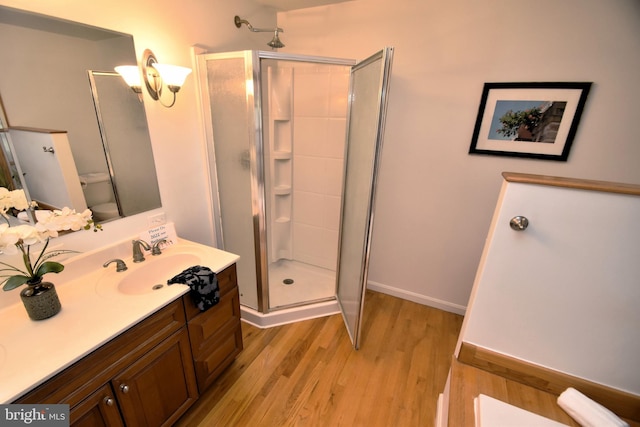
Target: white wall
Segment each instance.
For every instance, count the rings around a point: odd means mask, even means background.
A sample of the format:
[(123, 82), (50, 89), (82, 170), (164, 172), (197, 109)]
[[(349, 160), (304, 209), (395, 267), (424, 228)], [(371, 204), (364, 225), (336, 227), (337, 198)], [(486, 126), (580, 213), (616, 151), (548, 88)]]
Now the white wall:
[[(278, 14), (278, 25), (283, 28), (284, 52), (362, 58), (388, 44), (396, 48), (385, 142), (380, 173), (369, 279), (388, 291), (414, 300), (460, 312), (466, 305), (501, 182), (500, 172), (505, 170), (640, 183), (640, 145), (635, 134), (636, 100), (640, 98), (640, 4), (635, 0), (542, 0), (534, 3), (514, 0), (451, 0), (358, 0), (335, 5)], [(166, 0), (153, 2), (114, 0), (43, 2), (32, 0), (0, 0), (0, 4), (31, 10), (133, 34), (139, 58), (145, 48), (151, 48), (160, 60), (190, 66), (190, 45), (203, 45), (216, 52), (243, 49), (265, 49), (271, 35), (237, 30), (232, 21), (236, 14), (263, 28), (275, 24), (275, 14), (251, 0), (176, 3)], [(568, 163), (467, 155), (483, 83), (497, 81), (594, 81)], [(179, 94), (176, 106), (169, 110), (145, 98), (164, 210), (184, 237), (204, 243), (213, 243), (204, 148), (194, 78), (189, 79)], [(130, 224), (142, 224), (142, 218), (132, 218)]]
[[(81, 0), (66, 0), (62, 2), (41, 2), (33, 0), (0, 0), (1, 5), (28, 10), (134, 35), (137, 58), (140, 59), (145, 48), (152, 49), (159, 61), (192, 67), (191, 47), (197, 45), (216, 51), (265, 48), (264, 43), (270, 40), (269, 34), (255, 34), (237, 29), (233, 23), (233, 17), (237, 14), (262, 27), (275, 26), (275, 14), (272, 9), (257, 4), (251, 0), (192, 2), (178, 4), (168, 0), (155, 1), (152, 5), (145, 1), (99, 0), (88, 2)], [(178, 234), (185, 238), (207, 244), (214, 244), (214, 233), (211, 221), (208, 180), (205, 164), (205, 147), (196, 92), (196, 81), (191, 75), (180, 92), (175, 106), (169, 110), (154, 102), (145, 91), (145, 104), (164, 209), (169, 220), (175, 221)], [(140, 215), (109, 224), (99, 238), (87, 236), (86, 246), (103, 244), (110, 234), (115, 240), (130, 231), (146, 227), (146, 215)]]
[[(466, 305), (501, 184), (502, 170), (635, 183), (640, 183), (640, 148), (634, 124), (638, 116), (637, 101), (640, 97), (640, 3), (635, 0), (578, 0), (529, 2), (509, 0), (463, 0), (443, 1), (421, 0), (358, 0), (351, 2), (278, 14), (278, 25), (286, 31), (281, 36), (286, 52), (362, 59), (386, 45), (395, 47), (389, 106), (377, 196), (369, 279), (374, 288), (461, 313)], [(568, 161), (560, 162), (467, 155), (484, 82), (504, 82), (587, 81), (594, 82)]]

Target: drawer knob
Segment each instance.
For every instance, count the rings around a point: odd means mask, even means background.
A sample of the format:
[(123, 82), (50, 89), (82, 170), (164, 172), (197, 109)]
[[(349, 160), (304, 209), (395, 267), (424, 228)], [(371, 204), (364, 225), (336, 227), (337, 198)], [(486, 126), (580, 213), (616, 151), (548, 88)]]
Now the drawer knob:
[(108, 396), (103, 399), (104, 403), (108, 406), (114, 406), (114, 400), (110, 397)]
[(522, 216), (514, 216), (510, 221), (510, 226), (513, 230), (518, 231), (523, 231), (527, 228), (529, 224), (529, 220), (526, 217)]
[(125, 384), (121, 384), (123, 385), (120, 385), (120, 390), (123, 392), (121, 393), (125, 393), (125, 394), (129, 392), (129, 386)]

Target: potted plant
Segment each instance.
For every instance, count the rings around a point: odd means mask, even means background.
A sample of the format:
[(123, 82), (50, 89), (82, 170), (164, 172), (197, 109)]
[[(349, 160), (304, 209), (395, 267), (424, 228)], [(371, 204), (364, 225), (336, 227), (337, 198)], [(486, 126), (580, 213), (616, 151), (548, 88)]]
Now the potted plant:
[[(48, 273), (60, 273), (65, 267), (59, 262), (51, 261), (51, 258), (64, 254), (76, 252), (71, 250), (53, 250), (47, 251), (50, 239), (58, 236), (58, 231), (69, 230), (74, 231), (93, 228), (95, 232), (101, 230), (101, 226), (93, 221), (91, 211), (88, 209), (81, 213), (66, 207), (60, 210), (47, 211), (45, 215), (39, 215), (39, 221), (34, 225), (25, 225), (10, 226), (6, 211), (10, 209), (24, 210), (30, 207), (22, 190), (9, 191), (0, 187), (0, 214), (7, 219), (6, 223), (0, 224), (0, 250), (9, 255), (14, 254), (21, 254), (21, 265), (16, 266), (0, 261), (0, 282), (5, 292), (27, 284), (26, 288), (22, 290), (20, 296), (30, 318), (34, 320), (42, 320), (53, 316), (61, 310), (61, 305), (53, 283), (43, 281), (43, 276)], [(31, 251), (33, 244), (44, 243), (43, 247), (33, 259)]]

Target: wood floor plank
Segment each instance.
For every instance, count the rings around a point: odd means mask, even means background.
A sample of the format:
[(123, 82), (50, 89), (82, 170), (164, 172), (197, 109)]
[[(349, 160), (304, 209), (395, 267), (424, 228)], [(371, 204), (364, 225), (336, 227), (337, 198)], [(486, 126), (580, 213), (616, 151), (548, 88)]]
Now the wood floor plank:
[[(344, 368), (344, 364), (338, 361), (347, 359), (349, 355), (354, 353), (340, 316), (334, 316), (328, 320), (328, 330), (335, 332), (334, 338), (324, 350), (325, 358), (321, 361), (322, 375), (317, 384), (314, 385), (314, 390), (305, 403), (298, 415), (301, 423), (304, 421), (304, 425), (313, 425), (314, 420), (331, 418), (337, 411), (338, 403), (345, 393), (345, 386), (338, 381), (340, 374)], [(324, 345), (324, 338), (320, 337), (319, 343)]]
[(434, 423), (437, 396), (443, 389), (462, 320), (460, 316), (375, 292), (367, 291), (363, 321), (362, 344), (360, 350), (353, 349), (340, 314), (262, 330), (243, 323), (244, 350), (236, 360), (177, 423), (178, 427), (241, 426), (368, 426), (428, 426)]

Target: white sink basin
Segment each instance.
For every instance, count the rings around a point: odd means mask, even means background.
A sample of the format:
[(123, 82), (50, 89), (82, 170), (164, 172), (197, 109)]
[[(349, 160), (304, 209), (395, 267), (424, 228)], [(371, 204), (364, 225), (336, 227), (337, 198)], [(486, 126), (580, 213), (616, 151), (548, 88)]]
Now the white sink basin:
[(119, 281), (117, 288), (120, 293), (133, 295), (144, 294), (163, 288), (161, 286), (167, 286), (167, 281), (187, 268), (191, 266), (202, 264), (200, 257), (190, 253), (180, 253), (165, 256), (165, 257), (160, 256), (149, 259), (142, 263)]
[(116, 293), (123, 295), (146, 295), (153, 292), (158, 292), (168, 287), (167, 281), (188, 268), (197, 265), (207, 265), (206, 255), (198, 247), (186, 246), (181, 246), (177, 248), (169, 248), (163, 254), (155, 256), (145, 255), (146, 260), (140, 263), (134, 263), (127, 259), (128, 270), (121, 272), (115, 272), (115, 265), (112, 263), (96, 283), (97, 294), (104, 295)]

